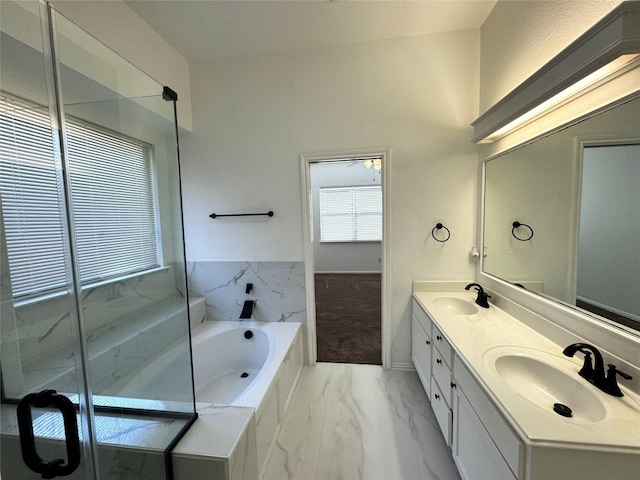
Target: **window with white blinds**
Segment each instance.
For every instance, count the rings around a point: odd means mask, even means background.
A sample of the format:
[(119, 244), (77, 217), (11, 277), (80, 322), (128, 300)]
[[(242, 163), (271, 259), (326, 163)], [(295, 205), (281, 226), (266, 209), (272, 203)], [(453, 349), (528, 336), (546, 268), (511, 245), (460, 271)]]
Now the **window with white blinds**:
[[(84, 285), (158, 267), (159, 255), (154, 178), (150, 145), (67, 118), (65, 135), (67, 146), (74, 225), (81, 282)], [(66, 286), (63, 213), (64, 203), (61, 174), (55, 155), (54, 132), (51, 127), (47, 109), (34, 109), (0, 96), (0, 189), (8, 255), (14, 298), (23, 298), (54, 292)]]
[(382, 192), (380, 186), (355, 186), (353, 187), (331, 187), (319, 189), (320, 223), (320, 236), (322, 242), (346, 242), (369, 241), (382, 241)]

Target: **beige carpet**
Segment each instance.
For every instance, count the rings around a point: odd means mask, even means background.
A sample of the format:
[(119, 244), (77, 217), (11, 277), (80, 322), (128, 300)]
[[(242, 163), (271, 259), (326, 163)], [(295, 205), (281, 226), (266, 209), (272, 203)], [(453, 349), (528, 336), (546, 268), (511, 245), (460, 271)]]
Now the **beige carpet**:
[(315, 274), (317, 346), (317, 361), (322, 362), (372, 364), (381, 365), (381, 274)]

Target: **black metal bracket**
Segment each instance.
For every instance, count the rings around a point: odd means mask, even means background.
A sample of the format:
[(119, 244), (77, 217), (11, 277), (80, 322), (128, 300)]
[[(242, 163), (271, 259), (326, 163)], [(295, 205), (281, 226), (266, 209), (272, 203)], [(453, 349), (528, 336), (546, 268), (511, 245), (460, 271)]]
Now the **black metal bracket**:
[(164, 86), (162, 96), (163, 100), (168, 101), (176, 101), (178, 100), (178, 96), (176, 92), (169, 87), (168, 86)]
[(273, 211), (269, 211), (265, 213), (255, 213), (233, 214), (219, 214), (213, 213), (208, 216), (213, 219), (221, 217), (232, 217), (253, 216), (266, 216), (271, 217), (275, 216)]

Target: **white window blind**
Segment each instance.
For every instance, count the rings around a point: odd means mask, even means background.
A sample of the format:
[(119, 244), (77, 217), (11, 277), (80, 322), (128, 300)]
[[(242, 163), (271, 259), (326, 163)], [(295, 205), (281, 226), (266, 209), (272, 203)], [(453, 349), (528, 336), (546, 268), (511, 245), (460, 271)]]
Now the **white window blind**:
[(320, 217), (320, 233), (322, 242), (382, 241), (382, 194), (380, 186), (356, 186), (354, 187), (332, 187), (319, 189)]
[(158, 258), (155, 198), (150, 146), (79, 124), (67, 121), (67, 148), (70, 168), (71, 190), (80, 275), (83, 284), (159, 266)]
[(0, 96), (0, 191), (7, 248), (14, 298), (62, 288), (66, 285), (64, 235), (61, 217), (63, 205), (59, 170), (56, 164), (53, 132), (47, 110), (34, 110)]
[[(66, 118), (66, 135), (75, 233), (81, 281), (83, 285), (157, 267), (159, 263), (159, 256), (154, 179), (150, 146), (146, 144)], [(61, 211), (64, 206), (64, 198), (54, 152), (53, 134), (47, 110), (28, 109), (14, 101), (0, 97), (1, 118), (0, 151), (0, 187), (5, 230), (14, 297), (32, 296), (62, 288), (66, 284), (64, 234)]]

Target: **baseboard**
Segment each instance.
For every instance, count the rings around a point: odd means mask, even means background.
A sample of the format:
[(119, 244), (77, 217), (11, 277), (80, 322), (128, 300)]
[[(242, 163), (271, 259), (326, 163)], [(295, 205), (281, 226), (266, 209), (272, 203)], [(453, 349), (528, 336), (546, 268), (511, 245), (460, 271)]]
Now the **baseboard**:
[(342, 274), (346, 275), (363, 274), (381, 274), (381, 271), (315, 271), (314, 274), (337, 274), (342, 275)]
[(413, 363), (409, 362), (397, 362), (391, 364), (390, 369), (393, 370), (411, 371), (415, 371), (415, 368)]

